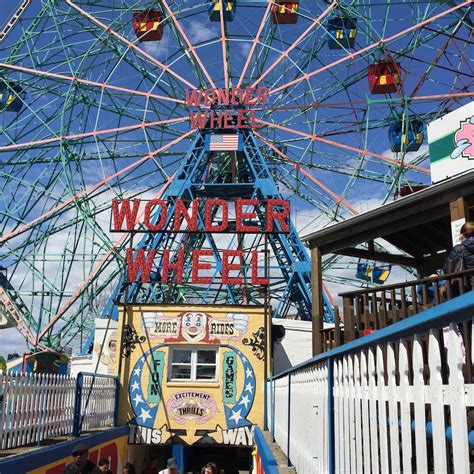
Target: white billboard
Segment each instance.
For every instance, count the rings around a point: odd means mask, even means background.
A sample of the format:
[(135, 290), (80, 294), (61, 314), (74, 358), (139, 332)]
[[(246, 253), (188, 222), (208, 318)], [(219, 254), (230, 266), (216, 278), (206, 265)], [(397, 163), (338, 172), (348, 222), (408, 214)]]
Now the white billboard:
[(432, 182), (435, 183), (445, 179), (459, 174), (474, 169), (474, 102), (471, 102), (448, 114), (430, 123), (427, 128)]

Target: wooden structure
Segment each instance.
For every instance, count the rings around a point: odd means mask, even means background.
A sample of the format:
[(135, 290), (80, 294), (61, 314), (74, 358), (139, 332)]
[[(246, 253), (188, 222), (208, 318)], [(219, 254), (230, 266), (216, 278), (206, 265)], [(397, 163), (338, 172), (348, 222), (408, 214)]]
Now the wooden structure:
[[(459, 273), (415, 280), (384, 286), (374, 287), (342, 293), (344, 326), (342, 327), (338, 308), (335, 308), (335, 326), (320, 329), (321, 340), (320, 351), (324, 352), (388, 326), (412, 316), (420, 312), (443, 303), (455, 297), (465, 293), (465, 288), (474, 287), (468, 281), (474, 281), (474, 270), (472, 268)], [(465, 340), (465, 346), (471, 348), (468, 324), (462, 332)], [(468, 356), (470, 361), (470, 350), (467, 350)]]
[(119, 411), (121, 424), (129, 423), (131, 430), (129, 444), (148, 446), (170, 444), (183, 446), (204, 445), (252, 446), (252, 425), (262, 426), (264, 421), (263, 384), (266, 374), (265, 369), (267, 345), (263, 306), (192, 305), (128, 305), (121, 307), (118, 333), (121, 334), (119, 370), (122, 386)]
[[(303, 241), (310, 247), (312, 262), (312, 287), (313, 355), (319, 354), (323, 348), (320, 335), (323, 328), (322, 265), (322, 257), (330, 253), (361, 258), (415, 268), (419, 277), (429, 275), (441, 267), (459, 232), (457, 228), (465, 220), (474, 219), (474, 170), (466, 174), (450, 179), (347, 220), (303, 237)], [(375, 243), (375, 239), (383, 239), (400, 250), (398, 253), (389, 252)], [(365, 289), (362, 293), (362, 299), (371, 300), (375, 299), (375, 304), (383, 305), (383, 298), (377, 301), (376, 291), (367, 291), (363, 297)], [(392, 311), (396, 306), (403, 311), (401, 299), (399, 303), (393, 302)], [(413, 314), (422, 309), (412, 305)], [(420, 281), (410, 282), (407, 286), (420, 284)], [(364, 330), (377, 328), (376, 323), (373, 327), (361, 328)], [(388, 290), (393, 291), (396, 287), (391, 286)], [(347, 301), (351, 292), (345, 295)], [(386, 311), (390, 307), (386, 301)], [(405, 284), (400, 284), (400, 291)]]

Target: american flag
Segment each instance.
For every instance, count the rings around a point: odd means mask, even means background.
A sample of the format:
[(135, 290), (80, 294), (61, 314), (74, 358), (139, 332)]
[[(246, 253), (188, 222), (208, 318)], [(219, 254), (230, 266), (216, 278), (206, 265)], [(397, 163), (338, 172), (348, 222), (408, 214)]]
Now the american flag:
[(214, 134), (210, 136), (210, 142), (209, 151), (229, 151), (238, 150), (239, 134)]

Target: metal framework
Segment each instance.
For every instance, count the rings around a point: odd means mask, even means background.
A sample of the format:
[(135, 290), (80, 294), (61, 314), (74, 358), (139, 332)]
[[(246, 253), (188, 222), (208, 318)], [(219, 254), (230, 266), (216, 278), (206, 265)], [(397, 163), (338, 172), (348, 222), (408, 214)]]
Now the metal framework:
[[(22, 3), (7, 22), (0, 37), (0, 92), (10, 105), (0, 99), (0, 257), (9, 277), (2, 290), (16, 306), (9, 314), (32, 347), (83, 346), (92, 327), (92, 319), (103, 312), (111, 294), (120, 294), (125, 248), (130, 245), (130, 236), (109, 234), (110, 201), (115, 197), (176, 196), (177, 173), (184, 162), (207, 163), (210, 177), (223, 176), (228, 163), (233, 161), (238, 171), (226, 185), (229, 191), (244, 179), (238, 168), (248, 169), (255, 158), (269, 176), (263, 180), (257, 172), (250, 179), (255, 191), (291, 199), (295, 228), (288, 242), (271, 241), (271, 265), (282, 275), (271, 291), (278, 314), (308, 314), (306, 270), (285, 271), (301, 252), (296, 233), (317, 229), (391, 199), (399, 187), (429, 183), (426, 144), (414, 152), (391, 152), (387, 129), (396, 119), (405, 124), (413, 117), (425, 123), (472, 99), (473, 60), (468, 53), (472, 45), (472, 2), (418, 1), (300, 1), (295, 24), (276, 23), (271, 1), (239, 0), (232, 22), (221, 12), (219, 21), (210, 21), (207, 1), (42, 0)], [(245, 133), (245, 151), (234, 156), (196, 154), (203, 137), (190, 129), (184, 91), (190, 88), (263, 86), (270, 89), (270, 104), (256, 107), (259, 127)], [(400, 63), (402, 76), (395, 92), (373, 95), (367, 81), (369, 65), (382, 62)], [(160, 41), (139, 41), (132, 27), (133, 12), (159, 8), (162, 15), (163, 36)], [(353, 259), (330, 255), (323, 263), (327, 285), (355, 283)], [(215, 300), (252, 301), (258, 297), (247, 288), (213, 289)], [(353, 44), (341, 40), (346, 32), (332, 33), (329, 19), (349, 17), (357, 29)], [(188, 285), (185, 292), (174, 293), (173, 299), (210, 297), (209, 290)], [(165, 299), (154, 285), (146, 289), (149, 297)], [(185, 245), (212, 245), (205, 236)], [(256, 249), (262, 243), (256, 241), (242, 244)], [(22, 106), (14, 112), (13, 99)], [(165, 236), (156, 246), (165, 246)]]
[[(116, 302), (159, 303), (261, 304), (263, 299), (262, 288), (250, 285), (252, 271), (250, 260), (252, 251), (267, 253), (267, 237), (263, 234), (249, 235), (234, 235), (230, 238), (201, 233), (194, 234), (178, 234), (172, 231), (175, 224), (174, 212), (176, 199), (180, 199), (189, 205), (195, 198), (241, 198), (259, 200), (259, 206), (249, 206), (257, 215), (252, 225), (265, 229), (265, 202), (269, 199), (282, 199), (279, 191), (252, 132), (244, 130), (239, 138), (243, 143), (241, 152), (219, 153), (209, 151), (209, 130), (198, 133), (189, 153), (176, 173), (174, 179), (161, 196), (160, 200), (168, 201), (167, 220), (162, 232), (155, 235), (146, 233), (133, 248), (155, 250), (160, 259), (152, 267), (152, 284), (143, 284), (138, 281), (127, 286), (123, 276), (118, 289), (105, 307), (102, 316), (116, 318)], [(311, 320), (311, 269), (309, 255), (300, 240), (297, 232), (291, 221), (289, 233), (268, 233), (268, 245), (272, 251), (274, 262), (267, 271), (269, 275), (269, 297), (279, 302), (274, 313), (276, 317), (287, 317), (292, 310), (297, 317), (306, 320)], [(184, 282), (189, 281), (192, 269), (191, 258), (193, 249), (208, 249), (213, 253), (210, 273), (217, 277), (222, 267), (219, 251), (223, 246), (245, 250), (243, 259), (235, 258), (242, 269), (241, 276), (246, 283), (242, 285), (225, 285), (217, 278), (217, 284), (194, 287), (188, 284), (162, 284), (163, 252), (166, 248), (172, 252), (171, 262), (176, 263), (178, 252), (182, 249), (184, 257)], [(333, 322), (333, 310), (326, 296), (326, 319)], [(198, 219), (203, 220), (204, 212), (204, 199), (199, 206)], [(265, 273), (265, 262), (260, 262), (260, 273)], [(155, 214), (154, 223), (160, 218)]]

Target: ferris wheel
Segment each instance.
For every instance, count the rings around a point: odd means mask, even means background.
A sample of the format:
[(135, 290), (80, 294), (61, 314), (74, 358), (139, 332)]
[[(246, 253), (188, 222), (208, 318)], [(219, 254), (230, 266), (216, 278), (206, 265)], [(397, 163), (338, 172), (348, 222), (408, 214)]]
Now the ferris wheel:
[[(425, 124), (470, 100), (473, 75), (471, 1), (385, 1), (149, 0), (23, 0), (0, 33), (0, 82), (1, 294), (7, 318), (19, 327), (30, 346), (60, 348), (84, 339), (120, 284), (126, 247), (131, 236), (110, 234), (111, 199), (162, 196), (177, 178), (177, 173), (204, 141), (201, 130), (190, 128), (187, 90), (267, 90), (269, 99), (255, 106), (255, 119), (245, 138), (262, 158), (278, 194), (291, 201), (293, 218), (298, 232), (307, 232), (347, 218), (393, 198), (394, 192), (430, 183)], [(340, 256), (325, 261), (326, 282), (346, 283), (353, 278)], [(207, 171), (232, 164), (232, 183), (243, 181), (235, 152), (227, 151), (207, 162)], [(277, 301), (286, 292), (284, 279), (270, 290)], [(242, 289), (233, 302), (252, 301)]]

